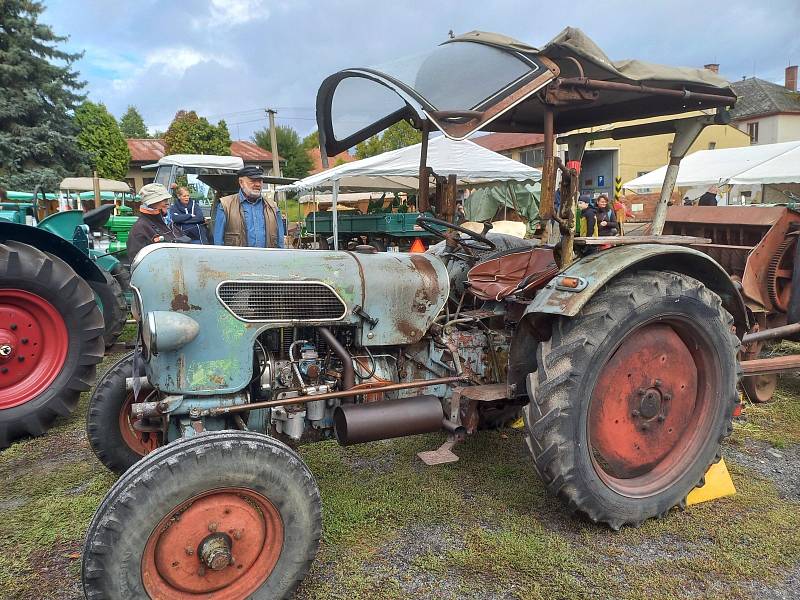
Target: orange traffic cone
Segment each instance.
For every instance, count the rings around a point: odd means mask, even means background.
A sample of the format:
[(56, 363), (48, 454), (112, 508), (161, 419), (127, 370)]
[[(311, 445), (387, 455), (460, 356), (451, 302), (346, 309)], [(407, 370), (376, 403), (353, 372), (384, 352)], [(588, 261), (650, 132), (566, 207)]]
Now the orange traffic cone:
[(425, 253), (426, 249), (423, 243), (420, 238), (416, 238), (411, 246), (410, 251), (412, 253)]

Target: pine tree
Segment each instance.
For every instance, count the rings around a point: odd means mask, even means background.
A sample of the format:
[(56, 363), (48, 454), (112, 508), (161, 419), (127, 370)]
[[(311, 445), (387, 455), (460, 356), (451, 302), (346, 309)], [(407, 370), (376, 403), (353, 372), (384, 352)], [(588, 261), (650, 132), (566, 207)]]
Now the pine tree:
[(129, 105), (126, 111), (119, 121), (119, 128), (123, 135), (127, 139), (145, 139), (149, 137), (143, 118), (135, 106)]
[(80, 130), (77, 139), (79, 147), (90, 156), (91, 162), (100, 177), (118, 180), (124, 179), (127, 172), (131, 156), (129, 149), (116, 121), (103, 104), (96, 104), (92, 102), (86, 101), (75, 111), (75, 121)]
[(54, 34), (51, 27), (37, 21), (45, 7), (39, 2), (28, 0), (4, 0), (0, 5), (0, 186), (25, 191), (41, 183), (48, 189), (55, 189), (63, 176), (89, 173), (86, 157), (76, 143), (77, 128), (70, 114), (83, 99), (81, 91), (85, 84), (73, 68), (73, 63), (83, 55), (58, 50), (58, 46), (68, 38)]
[(231, 141), (229, 132), (225, 121), (220, 121), (217, 126), (211, 125), (206, 118), (198, 116), (196, 112), (181, 110), (176, 115), (169, 127), (164, 137), (165, 141), (165, 150), (167, 154), (175, 154), (184, 153), (191, 154), (230, 155), (230, 149)]

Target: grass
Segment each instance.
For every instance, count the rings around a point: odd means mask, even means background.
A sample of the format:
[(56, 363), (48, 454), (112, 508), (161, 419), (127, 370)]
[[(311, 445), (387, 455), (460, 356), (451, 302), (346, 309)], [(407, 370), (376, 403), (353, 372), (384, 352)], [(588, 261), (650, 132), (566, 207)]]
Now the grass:
[[(692, 507), (617, 533), (568, 514), (559, 502), (547, 494), (532, 469), (519, 430), (480, 433), (456, 448), (460, 462), (432, 468), (424, 467), (414, 454), (435, 447), (443, 438), (437, 434), (342, 448), (331, 442), (305, 446), (299, 450), (318, 480), (323, 500), (323, 538), (319, 555), (298, 593), (297, 599), (448, 598), (682, 598), (688, 596), (739, 598), (758, 596), (758, 590), (783, 586), (788, 572), (797, 572), (800, 553), (800, 504), (780, 497), (773, 482), (728, 460), (738, 492), (734, 497)], [(83, 432), (87, 398), (85, 394), (77, 411), (43, 437), (18, 443), (0, 454), (0, 599), (80, 598), (79, 568), (83, 535), (93, 513), (114, 478), (94, 459)], [(747, 407), (748, 422), (736, 427), (735, 442), (758, 439), (786, 447), (800, 443), (800, 379), (784, 378), (775, 404)]]

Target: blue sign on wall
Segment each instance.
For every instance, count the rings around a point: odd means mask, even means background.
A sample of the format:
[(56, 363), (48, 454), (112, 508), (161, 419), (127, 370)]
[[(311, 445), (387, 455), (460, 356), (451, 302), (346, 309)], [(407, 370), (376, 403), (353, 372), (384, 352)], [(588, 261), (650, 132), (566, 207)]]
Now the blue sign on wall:
[(605, 178), (604, 175), (598, 175), (597, 178), (597, 187), (601, 187), (599, 188), (605, 187), (605, 181), (604, 183)]

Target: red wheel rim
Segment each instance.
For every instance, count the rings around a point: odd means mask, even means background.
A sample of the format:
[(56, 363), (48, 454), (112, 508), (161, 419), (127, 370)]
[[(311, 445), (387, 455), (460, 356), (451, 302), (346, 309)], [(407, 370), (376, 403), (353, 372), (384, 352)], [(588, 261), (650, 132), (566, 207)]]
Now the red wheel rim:
[(255, 491), (243, 488), (222, 488), (206, 492), (182, 503), (161, 520), (149, 537), (142, 556), (142, 577), (145, 589), (150, 597), (183, 600), (212, 597), (216, 600), (235, 600), (249, 597), (264, 583), (272, 572), (280, 556), (284, 537), (283, 524), (278, 510), (266, 497)]
[(127, 394), (119, 415), (119, 428), (123, 440), (129, 448), (139, 455), (143, 456), (156, 449), (160, 444), (157, 431), (141, 431), (136, 428), (131, 418), (131, 406), (135, 397), (132, 392)]
[(39, 395), (51, 385), (61, 371), (67, 356), (69, 336), (63, 318), (57, 309), (45, 299), (28, 291), (15, 289), (0, 289), (0, 409), (7, 409), (26, 403)]
[(590, 451), (594, 468), (603, 481), (616, 492), (629, 497), (643, 497), (656, 494), (668, 488), (684, 475), (705, 440), (705, 434), (713, 420), (716, 403), (714, 392), (720, 379), (719, 364), (711, 359), (715, 352), (706, 341), (697, 337), (687, 323), (678, 320), (668, 323), (663, 321), (647, 324), (630, 333), (617, 348), (601, 370), (590, 401), (589, 420), (587, 425)]

